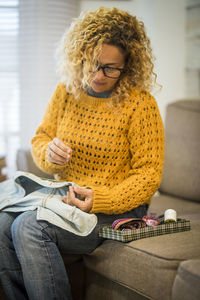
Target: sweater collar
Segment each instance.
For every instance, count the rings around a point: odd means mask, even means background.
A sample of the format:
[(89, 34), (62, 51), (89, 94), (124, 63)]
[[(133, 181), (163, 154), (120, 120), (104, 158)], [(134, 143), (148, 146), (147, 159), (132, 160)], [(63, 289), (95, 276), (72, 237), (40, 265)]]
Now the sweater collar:
[(112, 91), (108, 90), (110, 91), (99, 92), (95, 92), (90, 86), (87, 91), (87, 94), (90, 96), (97, 98), (109, 98), (111, 94)]
[(112, 102), (111, 97), (110, 98), (107, 94), (107, 97), (103, 97), (103, 98), (101, 97), (93, 96), (87, 93), (89, 92), (82, 90), (81, 95), (80, 94), (79, 101), (84, 104), (83, 105), (87, 106), (98, 107), (104, 106), (104, 105)]

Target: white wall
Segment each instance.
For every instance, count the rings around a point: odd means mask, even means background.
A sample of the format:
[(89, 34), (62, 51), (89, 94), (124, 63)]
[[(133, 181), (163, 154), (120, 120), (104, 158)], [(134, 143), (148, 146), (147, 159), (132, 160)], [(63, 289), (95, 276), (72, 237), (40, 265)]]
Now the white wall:
[(157, 96), (160, 106), (162, 115), (165, 116), (165, 106), (169, 103), (179, 99), (185, 98), (185, 54), (186, 50), (185, 43), (185, 0), (170, 0), (166, 1), (162, 0), (154, 0), (155, 10), (155, 37), (153, 47), (157, 59), (156, 68), (156, 72), (158, 75), (158, 80), (163, 86), (162, 92)]
[(186, 66), (187, 70), (186, 75), (186, 93), (189, 99), (200, 99), (200, 37), (200, 0), (187, 0), (186, 19)]
[(74, 0), (73, 3), (69, 0), (58, 0), (54, 1), (50, 0), (20, 0), (19, 14), (20, 18), (19, 45), (19, 62), (20, 84), (20, 148), (30, 148), (31, 139), (34, 135), (36, 130), (40, 123), (44, 114), (47, 105), (55, 89), (58, 82), (55, 67), (56, 69), (55, 50), (66, 28), (70, 25), (72, 18), (78, 16), (78, 1)]
[(80, 10), (93, 10), (100, 6), (113, 7), (113, 6), (127, 11), (131, 14), (136, 16), (143, 21), (146, 27), (147, 33), (151, 40), (153, 51), (156, 58), (155, 70), (158, 76), (157, 80), (163, 87), (161, 92), (157, 93), (153, 93), (157, 100), (163, 120), (165, 121), (165, 109), (167, 104), (174, 101), (185, 97), (185, 0), (155, 0), (103, 1), (82, 0), (80, 3)]

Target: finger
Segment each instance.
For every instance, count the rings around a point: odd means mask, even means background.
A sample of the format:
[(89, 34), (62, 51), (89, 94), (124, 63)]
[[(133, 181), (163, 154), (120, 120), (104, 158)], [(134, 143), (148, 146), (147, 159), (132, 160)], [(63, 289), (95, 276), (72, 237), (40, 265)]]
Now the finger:
[(79, 200), (79, 199), (75, 197), (74, 188), (75, 187), (71, 186), (70, 185), (69, 190), (67, 194), (67, 204), (74, 206), (75, 206), (81, 210), (85, 212), (89, 212), (91, 210), (93, 202), (92, 197), (88, 197), (88, 198), (84, 200), (86, 201)]
[(68, 191), (67, 194), (67, 204), (73, 206), (74, 206), (73, 202), (71, 198), (70, 191)]
[(70, 198), (70, 194), (69, 190), (66, 194), (66, 196), (62, 198), (62, 201), (69, 205), (73, 205), (73, 204)]
[(61, 198), (63, 199), (61, 200), (67, 204), (70, 204), (69, 201), (70, 203), (69, 198), (69, 192), (67, 192), (65, 197)]
[(66, 154), (66, 153), (64, 154), (53, 142), (52, 140), (48, 145), (48, 147), (47, 151), (48, 151), (51, 158), (55, 160), (58, 160), (63, 162), (63, 160), (67, 160), (67, 162), (70, 158), (70, 155)]
[(65, 164), (69, 161), (68, 160), (60, 156), (53, 152), (51, 152), (51, 156), (50, 156), (52, 161), (59, 163)]
[(58, 155), (51, 150), (49, 148), (48, 153), (48, 158), (50, 162), (61, 164), (65, 164), (69, 161), (68, 160)]
[(85, 212), (89, 212), (91, 210), (92, 206), (92, 198), (89, 199), (84, 201), (80, 200), (76, 198), (73, 201), (74, 205), (81, 210)]
[(72, 151), (72, 149), (68, 146), (60, 139), (56, 137), (56, 138), (53, 139), (53, 143), (64, 152), (67, 152), (69, 155)]
[(79, 196), (75, 193), (74, 188), (75, 187), (71, 186), (69, 188), (69, 193), (68, 191), (69, 195), (69, 199), (71, 200), (69, 200), (71, 205), (74, 205), (79, 208), (81, 207), (80, 202), (84, 202), (82, 201), (86, 199), (85, 198), (81, 199), (77, 197)]
[(74, 191), (73, 186), (69, 186), (69, 190), (68, 193), (71, 201), (73, 201), (75, 199), (75, 195)]
[(68, 204), (68, 201), (67, 196), (66, 196), (62, 198), (62, 201), (67, 204)]
[(67, 194), (67, 201), (68, 201), (67, 203), (72, 206), (77, 206), (77, 201), (75, 200), (77, 200), (75, 196), (75, 194), (73, 190), (73, 187), (71, 186), (70, 185), (69, 190)]
[(74, 187), (74, 191), (79, 194), (86, 196), (91, 196), (92, 194), (92, 190), (91, 189), (87, 189), (82, 187)]
[(57, 155), (58, 155), (62, 158), (67, 159), (69, 159), (69, 154), (66, 152), (65, 152), (58, 147), (57, 145), (52, 142), (50, 142), (49, 145), (48, 144), (50, 150)]

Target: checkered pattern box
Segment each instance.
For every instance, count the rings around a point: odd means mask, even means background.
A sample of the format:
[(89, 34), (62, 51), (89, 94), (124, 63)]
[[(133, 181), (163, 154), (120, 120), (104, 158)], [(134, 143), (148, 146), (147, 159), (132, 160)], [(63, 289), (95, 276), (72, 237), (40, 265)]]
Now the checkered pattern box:
[(179, 232), (186, 231), (190, 230), (190, 221), (188, 220), (182, 219), (178, 219), (177, 222), (173, 222), (161, 224), (156, 226), (147, 226), (142, 228), (134, 229), (135, 230), (127, 229), (122, 231), (118, 230), (113, 230), (111, 226), (104, 226), (100, 228), (99, 235), (100, 236), (104, 238), (109, 239), (117, 240), (123, 242), (128, 242), (139, 239), (144, 238), (156, 236), (165, 234), (169, 234)]

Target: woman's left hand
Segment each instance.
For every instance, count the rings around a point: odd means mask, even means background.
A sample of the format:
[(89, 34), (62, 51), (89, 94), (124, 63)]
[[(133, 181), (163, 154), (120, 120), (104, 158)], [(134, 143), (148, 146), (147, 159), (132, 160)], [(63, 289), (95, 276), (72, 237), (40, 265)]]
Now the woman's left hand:
[[(89, 212), (91, 210), (93, 203), (93, 190), (91, 189), (86, 189), (86, 188), (70, 186), (66, 197), (63, 197), (62, 201), (70, 205), (75, 206), (81, 210), (85, 212)], [(75, 196), (78, 194), (82, 196), (83, 198), (83, 200), (81, 200)]]

